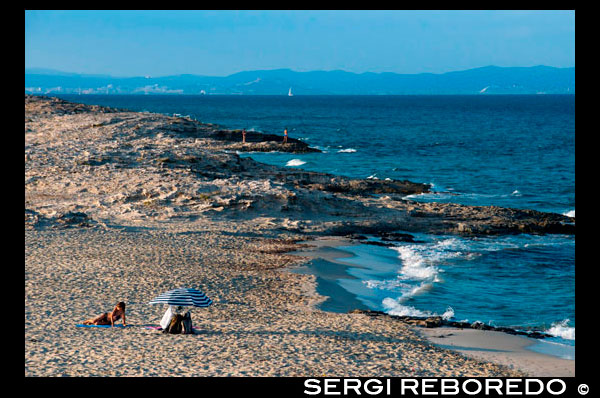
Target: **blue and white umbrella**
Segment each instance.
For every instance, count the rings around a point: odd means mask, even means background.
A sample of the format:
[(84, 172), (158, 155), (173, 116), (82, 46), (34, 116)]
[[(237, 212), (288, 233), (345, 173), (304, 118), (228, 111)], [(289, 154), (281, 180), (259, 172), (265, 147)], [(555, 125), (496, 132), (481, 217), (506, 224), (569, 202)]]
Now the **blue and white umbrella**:
[(153, 299), (149, 304), (166, 304), (174, 306), (183, 306), (206, 307), (210, 306), (212, 304), (212, 300), (199, 290), (191, 288), (181, 288), (168, 291)]

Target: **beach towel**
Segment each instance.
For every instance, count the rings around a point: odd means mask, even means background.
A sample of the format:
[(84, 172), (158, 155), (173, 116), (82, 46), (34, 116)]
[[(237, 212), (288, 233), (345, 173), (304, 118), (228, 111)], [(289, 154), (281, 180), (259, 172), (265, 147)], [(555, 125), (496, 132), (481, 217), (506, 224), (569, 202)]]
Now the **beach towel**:
[[(94, 328), (110, 328), (113, 326), (109, 325), (91, 325), (79, 324), (74, 325), (77, 327)], [(121, 328), (126, 327), (130, 327), (133, 325), (128, 325), (124, 326), (121, 324), (117, 324), (119, 325), (114, 325), (114, 327), (119, 327)]]

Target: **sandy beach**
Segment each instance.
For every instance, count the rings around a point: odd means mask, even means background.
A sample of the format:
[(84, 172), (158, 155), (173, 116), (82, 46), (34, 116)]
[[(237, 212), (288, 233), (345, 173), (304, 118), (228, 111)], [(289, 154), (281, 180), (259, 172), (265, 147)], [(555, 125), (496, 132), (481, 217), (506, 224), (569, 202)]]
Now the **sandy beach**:
[[(427, 189), (420, 183), (354, 181), (316, 173), (284, 171), (236, 156), (229, 146), (240, 144), (214, 137), (214, 128), (183, 118), (108, 109), (26, 97), (25, 152), (25, 376), (433, 376), (486, 376), (561, 375), (568, 366), (533, 353), (527, 356), (510, 348), (524, 343), (508, 342), (508, 338), (480, 340), (467, 336), (480, 350), (466, 350), (460, 333), (441, 338), (442, 327), (426, 333), (396, 320), (349, 313), (324, 311), (318, 308), (327, 298), (318, 292), (317, 275), (290, 271), (307, 263), (311, 258), (290, 254), (307, 247), (306, 240), (334, 235), (336, 240), (351, 232), (365, 233), (398, 229), (463, 233), (547, 230), (574, 233), (574, 227), (561, 223), (566, 217), (531, 211), (400, 201), (394, 196)], [(166, 335), (147, 327), (157, 325), (166, 307), (147, 303), (162, 292), (179, 287), (199, 288), (214, 301), (211, 307), (194, 309), (191, 316), (197, 329), (196, 335)], [(76, 323), (112, 309), (118, 301), (126, 302), (128, 329), (77, 328)], [(362, 189), (388, 195), (373, 197), (355, 194)]]
[[(314, 277), (279, 271), (280, 266), (295, 261), (290, 255), (267, 252), (291, 249), (289, 244), (246, 238), (238, 231), (201, 229), (192, 231), (118, 230), (73, 230), (58, 232), (26, 232), (25, 376), (367, 376), (459, 376), (518, 375), (517, 371), (466, 357), (448, 350), (437, 348), (406, 326), (396, 322), (378, 321), (363, 315), (333, 313), (316, 310), (313, 306), (324, 298), (315, 295)], [(165, 308), (147, 304), (157, 293), (182, 286), (197, 286), (214, 300), (212, 307), (193, 310), (194, 325), (200, 329), (196, 335), (165, 335), (143, 326), (157, 325)], [(110, 309), (120, 299), (127, 303), (127, 320), (132, 327), (125, 329), (88, 329), (75, 327), (82, 319)]]
[(526, 337), (509, 335), (502, 332), (442, 327), (435, 329), (419, 329), (420, 333), (438, 346), (457, 351), (467, 356), (504, 365), (514, 369), (519, 369), (532, 376), (539, 377), (575, 377), (575, 361), (535, 352), (527, 348), (536, 344), (535, 340)]

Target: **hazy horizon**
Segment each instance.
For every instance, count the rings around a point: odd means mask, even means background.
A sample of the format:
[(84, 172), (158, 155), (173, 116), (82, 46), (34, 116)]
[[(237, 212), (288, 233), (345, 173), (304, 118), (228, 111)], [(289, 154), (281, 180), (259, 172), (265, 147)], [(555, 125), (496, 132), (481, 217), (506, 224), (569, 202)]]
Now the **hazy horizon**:
[(238, 11), (165, 10), (69, 11), (25, 10), (25, 67), (57, 70), (66, 73), (118, 77), (192, 75), (219, 77), (247, 71), (289, 69), (297, 72), (341, 70), (354, 73), (440, 74), (489, 66), (510, 67), (528, 67), (541, 65), (562, 68), (575, 67), (575, 10), (549, 11), (523, 11), (462, 10), (436, 11), (396, 10), (392, 11), (370, 10), (284, 11), (262, 10)]
[[(226, 77), (234, 75), (238, 73), (268, 71), (281, 71), (285, 70), (300, 73), (323, 72), (340, 72), (356, 74), (358, 75), (371, 73), (376, 74), (382, 74), (389, 73), (400, 74), (402, 73), (390, 72), (364, 72), (360, 73), (352, 72), (340, 69), (328, 70), (318, 70), (300, 71), (289, 68), (278, 68), (276, 69), (248, 70), (243, 70), (225, 75), (201, 75), (186, 73), (173, 75), (147, 76), (153, 78), (163, 78), (167, 77), (187, 75), (203, 77)], [(43, 67), (30, 67), (25, 69), (26, 73), (52, 74), (53, 73), (70, 75), (91, 76), (101, 76), (120, 79), (145, 77), (143, 75), (119, 76), (107, 74), (89, 74), (71, 71), (59, 70)], [(478, 69), (491, 67), (506, 68), (523, 68), (544, 67), (560, 69), (566, 69), (575, 68), (575, 66), (567, 67), (557, 67), (546, 65), (518, 66), (508, 66), (486, 65), (484, 66), (471, 68), (438, 73), (423, 72), (417, 73), (406, 73), (406, 75), (432, 74), (441, 75), (448, 73), (466, 71), (473, 69)]]

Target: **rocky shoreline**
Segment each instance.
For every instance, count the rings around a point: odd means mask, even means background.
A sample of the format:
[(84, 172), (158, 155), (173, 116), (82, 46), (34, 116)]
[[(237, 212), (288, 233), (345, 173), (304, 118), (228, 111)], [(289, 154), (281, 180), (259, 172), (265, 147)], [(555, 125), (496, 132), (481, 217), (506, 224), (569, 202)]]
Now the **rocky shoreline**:
[(456, 321), (452, 321), (444, 319), (440, 316), (422, 317), (391, 315), (381, 311), (356, 309), (348, 312), (354, 314), (364, 314), (371, 317), (387, 317), (410, 325), (427, 328), (450, 327), (461, 329), (471, 329), (502, 332), (512, 335), (518, 335), (538, 339), (550, 338), (554, 336), (538, 331), (526, 331), (516, 330), (512, 328), (504, 327), (497, 327), (485, 324), (477, 321), (472, 323)]
[(229, 217), (253, 220), (266, 229), (285, 230), (297, 233), (323, 235), (384, 234), (398, 230), (417, 232), (474, 235), (525, 233), (540, 234), (550, 233), (575, 234), (574, 218), (558, 214), (490, 206), (468, 206), (449, 203), (420, 203), (405, 198), (409, 195), (429, 192), (430, 185), (405, 181), (357, 179), (262, 164), (236, 155), (234, 151), (252, 151), (273, 150), (296, 152), (314, 151), (307, 144), (293, 139), (286, 145), (274, 140), (281, 137), (253, 132), (247, 144), (241, 144), (241, 132), (223, 130), (214, 125), (201, 123), (188, 118), (136, 112), (72, 103), (54, 98), (25, 95), (25, 190), (26, 194), (25, 221), (27, 229), (48, 226), (91, 226), (113, 218), (126, 223), (134, 221), (167, 221), (174, 218)]
[[(262, 164), (250, 158), (240, 158), (235, 152), (269, 150), (304, 152), (313, 150), (300, 140), (282, 144), (279, 137), (253, 132), (242, 144), (239, 131), (229, 131), (188, 118), (71, 103), (55, 98), (25, 95), (25, 372), (26, 376), (304, 376), (308, 375), (365, 376), (522, 376), (520, 370), (476, 360), (433, 345), (410, 329), (408, 324), (438, 324), (439, 320), (399, 320), (369, 313), (338, 314), (315, 310), (324, 298), (316, 293), (316, 277), (282, 272), (287, 267), (307, 261), (287, 253), (303, 246), (295, 243), (316, 236), (344, 236), (364, 242), (366, 234), (379, 237), (383, 243), (414, 239), (408, 232), (477, 235), (517, 233), (575, 233), (574, 217), (524, 210), (437, 203), (421, 203), (406, 199), (408, 195), (429, 192), (430, 185), (405, 181), (365, 180)], [(163, 310), (146, 305), (158, 293), (187, 284), (205, 290), (215, 304), (193, 316), (203, 331), (195, 336), (172, 336), (167, 338), (143, 327), (159, 320)], [(119, 299), (128, 303), (128, 329), (100, 331), (80, 330), (64, 320), (78, 321), (110, 309)]]

